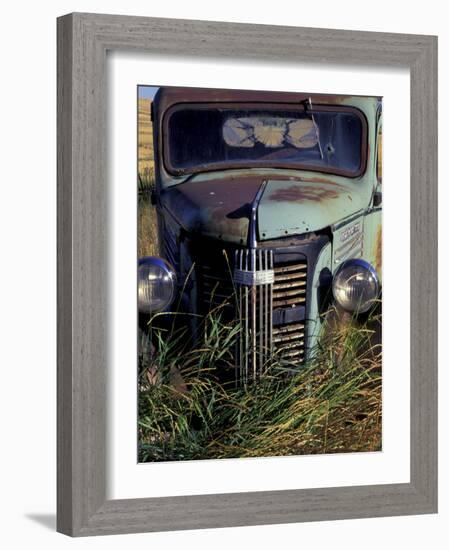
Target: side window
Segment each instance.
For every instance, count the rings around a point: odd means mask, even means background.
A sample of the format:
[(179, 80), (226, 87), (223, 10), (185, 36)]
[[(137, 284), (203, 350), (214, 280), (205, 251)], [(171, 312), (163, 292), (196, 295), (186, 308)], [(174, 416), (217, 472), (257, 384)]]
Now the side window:
[(382, 184), (382, 125), (380, 124), (378, 128), (377, 141), (377, 160), (376, 169), (377, 179), (379, 184)]

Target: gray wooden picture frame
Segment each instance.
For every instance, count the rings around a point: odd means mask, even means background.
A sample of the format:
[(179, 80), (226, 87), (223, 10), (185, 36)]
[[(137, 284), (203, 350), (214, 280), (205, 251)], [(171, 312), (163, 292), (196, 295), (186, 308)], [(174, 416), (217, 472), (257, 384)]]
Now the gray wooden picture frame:
[[(75, 13), (58, 18), (58, 414), (57, 530), (75, 536), (204, 528), (432, 513), (437, 511), (437, 37), (430, 36), (256, 25)], [(317, 62), (409, 67), (411, 76), (411, 395), (411, 478), (410, 483), (118, 500), (106, 500), (106, 394), (107, 354), (105, 320), (107, 313), (107, 241), (106, 116), (106, 54), (108, 50), (124, 50), (149, 53), (237, 59), (241, 57), (275, 61)]]

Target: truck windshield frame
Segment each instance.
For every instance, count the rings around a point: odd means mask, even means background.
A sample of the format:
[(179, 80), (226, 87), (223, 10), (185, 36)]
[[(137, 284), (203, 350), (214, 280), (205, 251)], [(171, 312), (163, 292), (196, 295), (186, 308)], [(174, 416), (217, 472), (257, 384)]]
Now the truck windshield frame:
[[(315, 105), (309, 110), (304, 104), (292, 103), (276, 103), (208, 102), (204, 103), (180, 103), (170, 106), (164, 114), (161, 125), (163, 136), (161, 140), (163, 163), (168, 173), (175, 176), (230, 169), (265, 168), (304, 170), (335, 174), (353, 178), (359, 177), (366, 171), (368, 146), (366, 117), (358, 108), (344, 105)], [(275, 144), (278, 137), (274, 133), (268, 145), (254, 138), (254, 131), (250, 137), (254, 143), (250, 143), (249, 139), (244, 140), (244, 145), (231, 146), (226, 142), (223, 129), (229, 119), (245, 122), (248, 118), (261, 120), (276, 119), (282, 124), (307, 120), (318, 127), (315, 142), (310, 140), (310, 132), (302, 144), (294, 146), (290, 143)]]

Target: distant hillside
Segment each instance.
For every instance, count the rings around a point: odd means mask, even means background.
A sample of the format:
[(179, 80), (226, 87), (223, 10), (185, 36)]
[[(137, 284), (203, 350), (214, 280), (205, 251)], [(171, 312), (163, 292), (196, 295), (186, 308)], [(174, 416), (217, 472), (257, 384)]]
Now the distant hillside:
[(154, 160), (153, 137), (153, 130), (150, 115), (151, 103), (151, 99), (138, 99), (138, 168), (139, 174), (148, 176), (154, 173)]

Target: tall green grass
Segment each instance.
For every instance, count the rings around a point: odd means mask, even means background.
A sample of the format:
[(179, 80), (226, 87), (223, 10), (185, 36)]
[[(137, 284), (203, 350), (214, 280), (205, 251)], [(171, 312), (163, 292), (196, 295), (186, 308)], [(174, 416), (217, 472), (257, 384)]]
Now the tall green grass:
[(148, 336), (141, 346), (139, 389), (139, 462), (169, 460), (276, 456), (381, 450), (381, 366), (380, 347), (366, 344), (374, 332), (370, 327), (379, 319), (370, 319), (361, 326), (349, 321), (334, 329), (313, 352), (312, 359), (301, 365), (289, 363), (280, 355), (274, 355), (264, 375), (256, 382), (243, 387), (219, 381), (216, 370), (232, 364), (233, 351), (240, 327), (235, 323), (225, 324), (217, 309), (204, 318), (200, 337), (194, 345), (187, 329), (162, 330), (156, 327), (157, 321), (150, 327), (152, 343)]

